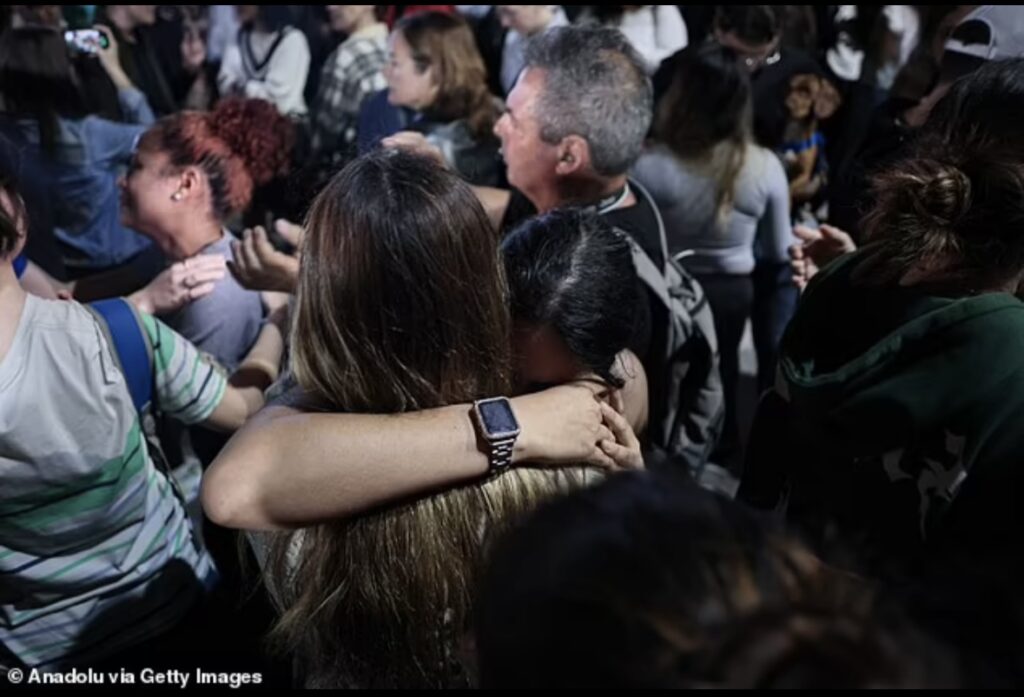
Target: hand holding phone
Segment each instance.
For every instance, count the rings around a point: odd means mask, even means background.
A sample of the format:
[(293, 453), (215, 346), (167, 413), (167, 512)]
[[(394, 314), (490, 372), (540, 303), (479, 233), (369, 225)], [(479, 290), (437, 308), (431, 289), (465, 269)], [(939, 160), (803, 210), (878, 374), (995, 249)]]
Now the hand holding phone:
[(79, 29), (65, 31), (65, 41), (70, 50), (75, 54), (97, 55), (102, 50), (107, 49), (110, 45), (110, 40), (104, 33), (96, 29)]

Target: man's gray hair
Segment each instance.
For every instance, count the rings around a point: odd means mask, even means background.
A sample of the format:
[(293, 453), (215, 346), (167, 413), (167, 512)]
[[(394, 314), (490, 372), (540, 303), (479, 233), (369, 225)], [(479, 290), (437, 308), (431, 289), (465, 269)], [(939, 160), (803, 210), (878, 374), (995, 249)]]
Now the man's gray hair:
[(571, 26), (550, 29), (532, 40), (526, 52), (526, 67), (545, 71), (545, 84), (538, 102), (537, 114), (543, 141), (556, 144), (567, 136), (578, 135), (589, 143), (594, 169), (603, 176), (617, 176), (627, 173), (640, 155), (652, 121), (653, 111), (653, 87), (644, 67), (644, 60), (617, 29), (589, 26)]

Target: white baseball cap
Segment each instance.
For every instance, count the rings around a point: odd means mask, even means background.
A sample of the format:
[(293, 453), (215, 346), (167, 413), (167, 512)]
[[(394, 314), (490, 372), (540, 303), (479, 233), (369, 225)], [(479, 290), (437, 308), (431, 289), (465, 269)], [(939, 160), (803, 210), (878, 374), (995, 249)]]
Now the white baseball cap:
[(1000, 60), (1024, 56), (1024, 5), (983, 5), (972, 11), (956, 26), (945, 45), (945, 51), (966, 55), (988, 61)]

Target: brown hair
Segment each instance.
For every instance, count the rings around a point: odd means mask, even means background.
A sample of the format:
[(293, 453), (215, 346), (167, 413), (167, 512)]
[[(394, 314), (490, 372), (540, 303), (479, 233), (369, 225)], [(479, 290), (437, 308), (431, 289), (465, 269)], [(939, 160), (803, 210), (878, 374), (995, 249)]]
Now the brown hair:
[(858, 269), (858, 280), (875, 284), (897, 284), (913, 271), (919, 284), (942, 287), (943, 292), (961, 295), (1006, 288), (1024, 273), (1024, 146), (1018, 115), (1024, 102), (1024, 59), (990, 62), (954, 84), (945, 98), (938, 104), (909, 158), (893, 165), (874, 179), (875, 206), (864, 221), (865, 234), (875, 247)]
[(919, 282), (959, 294), (973, 294), (1001, 288), (1024, 272), (1024, 247), (1020, 233), (1024, 220), (1024, 165), (1016, 155), (995, 152), (962, 154), (932, 150), (930, 154), (905, 160), (873, 178), (875, 205), (864, 221), (865, 236), (876, 245), (867, 262), (858, 272), (858, 279), (869, 280), (878, 284), (897, 284), (911, 272), (924, 270)]
[(444, 121), (466, 120), (473, 134), (480, 139), (490, 135), (497, 120), (498, 111), (487, 85), (487, 70), (477, 47), (471, 28), (465, 20), (459, 16), (441, 12), (422, 12), (402, 18), (395, 27), (409, 44), (417, 68), (421, 73), (432, 67), (438, 87), (437, 98), (427, 111), (431, 117)]
[[(292, 337), (295, 377), (310, 399), (332, 411), (394, 414), (439, 407), (509, 393), (510, 323), (496, 234), (468, 185), (430, 161), (409, 154), (380, 151), (353, 162), (335, 178), (314, 202), (308, 220)], [(469, 685), (472, 673), (460, 656), (459, 643), (468, 623), (485, 534), (504, 527), (545, 497), (576, 484), (576, 472), (514, 470), (495, 479), (404, 502), (352, 520), (306, 529), (298, 542), (292, 535), (280, 535), (273, 544), (269, 572), (272, 585), (279, 590), (284, 612), (271, 637), (333, 687), (437, 687)]]
[(704, 168), (716, 186), (716, 209), (719, 222), (724, 222), (731, 211), (738, 179), (742, 172), (751, 138), (751, 89), (748, 76), (739, 66), (735, 52), (713, 43), (698, 47), (689, 47), (680, 54), (674, 80), (658, 110), (655, 123), (655, 135), (680, 159)]
[(174, 169), (197, 165), (204, 171), (210, 181), (215, 215), (221, 222), (246, 209), (251, 201), (254, 189), (287, 172), (295, 137), (293, 125), (269, 102), (252, 99), (230, 98), (220, 102), (213, 112), (183, 112), (163, 118), (143, 135), (139, 149), (153, 149), (167, 153)]
[(0, 258), (6, 258), (15, 250), (21, 237), (18, 225), (26, 220), (27, 214), (24, 203), (17, 190), (15, 181), (0, 171), (0, 191), (7, 195), (13, 210), (9, 211), (0, 205)]
[(87, 111), (72, 66), (63, 37), (57, 29), (48, 26), (34, 25), (7, 31), (0, 37), (0, 85), (5, 111), (20, 117), (32, 118), (37, 122), (43, 150), (51, 155), (54, 151), (59, 132), (59, 118), (78, 119), (87, 116)]
[(675, 689), (809, 687), (832, 681), (837, 685), (857, 686), (914, 684), (907, 662), (908, 647), (889, 641), (875, 590), (855, 577), (825, 565), (779, 525), (734, 501), (705, 491), (674, 472), (622, 473), (599, 485), (545, 506), (495, 544), (482, 580), (475, 624), (482, 682), (486, 689), (583, 688)]

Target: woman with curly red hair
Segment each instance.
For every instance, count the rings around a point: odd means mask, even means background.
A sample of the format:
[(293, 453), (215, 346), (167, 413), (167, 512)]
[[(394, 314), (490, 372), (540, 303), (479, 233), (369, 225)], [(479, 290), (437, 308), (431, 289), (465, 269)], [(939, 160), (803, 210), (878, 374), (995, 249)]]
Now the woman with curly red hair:
[[(250, 205), (254, 189), (286, 172), (294, 139), (292, 124), (268, 102), (257, 100), (228, 99), (210, 113), (184, 112), (162, 119), (143, 135), (129, 170), (121, 182), (123, 223), (152, 239), (167, 258), (175, 262), (203, 254), (219, 254), (231, 260), (231, 236), (224, 225)], [(235, 368), (257, 338), (264, 313), (259, 294), (244, 290), (230, 275), (218, 281), (212, 293), (161, 319), (213, 357), (230, 370)]]

